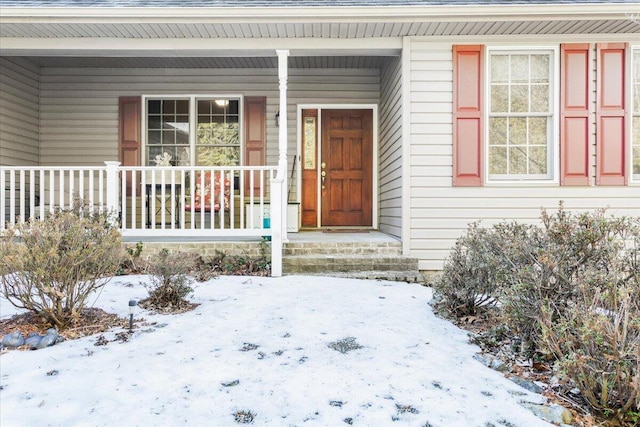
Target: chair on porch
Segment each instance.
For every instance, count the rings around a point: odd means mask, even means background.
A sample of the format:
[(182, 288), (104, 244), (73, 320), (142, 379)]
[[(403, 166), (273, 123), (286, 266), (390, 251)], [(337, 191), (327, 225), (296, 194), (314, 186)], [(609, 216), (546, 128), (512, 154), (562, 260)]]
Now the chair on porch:
[[(222, 208), (225, 212), (225, 226), (229, 226), (230, 222), (230, 181), (228, 177), (220, 172), (214, 172), (212, 182), (212, 171), (204, 172), (204, 180), (202, 173), (199, 172), (194, 175), (194, 192), (190, 203), (186, 204), (184, 209), (187, 215), (192, 214), (196, 227), (200, 227), (199, 223), (202, 216), (201, 212), (204, 212), (205, 223), (204, 228), (211, 228), (211, 215), (218, 214)], [(222, 203), (220, 200), (221, 193), (220, 191), (221, 185), (223, 186)]]

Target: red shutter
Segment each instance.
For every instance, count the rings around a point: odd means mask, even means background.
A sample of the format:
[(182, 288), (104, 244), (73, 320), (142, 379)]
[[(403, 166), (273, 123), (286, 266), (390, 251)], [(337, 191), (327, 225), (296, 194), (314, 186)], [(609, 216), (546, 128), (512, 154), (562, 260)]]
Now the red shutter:
[[(119, 97), (119, 141), (118, 150), (119, 160), (122, 166), (139, 166), (141, 158), (140, 152), (141, 146), (141, 97)], [(131, 173), (127, 173), (127, 183), (126, 187), (128, 196), (131, 196)]]
[(589, 70), (592, 63), (591, 54), (591, 48), (589, 44), (563, 44), (561, 48), (561, 128), (560, 149), (561, 171), (560, 181), (561, 185), (590, 185), (590, 163), (592, 156), (593, 138), (590, 129), (590, 120), (591, 96), (592, 90)]
[(596, 185), (626, 185), (628, 181), (628, 152), (626, 125), (628, 118), (627, 102), (625, 94), (626, 43), (621, 43), (597, 44), (597, 68), (598, 72), (597, 81), (596, 124), (597, 129), (596, 178)]
[(483, 141), (484, 137), (483, 123), (484, 48), (481, 44), (471, 46), (453, 46), (453, 53), (453, 186), (481, 186), (483, 182)]
[[(245, 149), (244, 164), (247, 166), (261, 166), (265, 164), (266, 126), (266, 97), (245, 97), (244, 117), (245, 121)], [(260, 186), (257, 175), (254, 175), (254, 194), (258, 194)], [(249, 175), (247, 174), (245, 182), (245, 190), (249, 193), (250, 187)]]

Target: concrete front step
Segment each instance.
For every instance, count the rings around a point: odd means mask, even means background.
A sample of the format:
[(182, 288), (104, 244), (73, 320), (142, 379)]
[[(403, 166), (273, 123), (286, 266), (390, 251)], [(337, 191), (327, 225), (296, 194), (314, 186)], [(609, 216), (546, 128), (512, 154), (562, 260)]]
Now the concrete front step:
[(426, 279), (424, 275), (418, 271), (355, 271), (353, 272), (345, 272), (341, 273), (337, 272), (331, 272), (312, 274), (306, 274), (309, 275), (313, 275), (343, 278), (347, 278), (369, 280), (377, 280), (396, 281), (414, 283), (425, 283)]
[(368, 255), (391, 256), (399, 256), (402, 252), (402, 248), (401, 243), (397, 241), (375, 242), (295, 242), (292, 241), (283, 243), (283, 256), (331, 255)]
[(341, 254), (326, 255), (317, 254), (313, 255), (293, 256), (283, 256), (283, 271), (287, 274), (313, 274), (337, 272), (338, 273), (348, 273), (368, 271), (394, 271), (399, 272), (414, 271), (418, 271), (418, 263), (417, 259), (398, 255), (394, 256), (376, 255), (351, 255)]

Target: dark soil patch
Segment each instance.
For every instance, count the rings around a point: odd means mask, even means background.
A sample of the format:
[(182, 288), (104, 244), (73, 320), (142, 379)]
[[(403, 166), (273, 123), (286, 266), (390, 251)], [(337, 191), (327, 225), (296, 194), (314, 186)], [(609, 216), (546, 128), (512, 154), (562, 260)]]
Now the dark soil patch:
[(138, 305), (143, 308), (150, 311), (162, 314), (176, 314), (188, 312), (193, 310), (199, 306), (200, 304), (187, 301), (182, 301), (178, 304), (162, 304), (164, 305), (153, 304), (147, 299), (139, 301)]
[[(112, 328), (117, 327), (128, 328), (128, 320), (98, 308), (86, 308), (81, 311), (81, 316), (77, 319), (64, 330), (58, 333), (65, 339), (75, 339), (94, 334), (105, 332)], [(51, 325), (45, 322), (38, 316), (29, 312), (28, 313), (18, 314), (4, 320), (0, 320), (0, 336), (4, 336), (15, 331), (19, 331), (25, 337), (34, 332), (40, 334), (45, 334), (47, 329), (51, 328)]]

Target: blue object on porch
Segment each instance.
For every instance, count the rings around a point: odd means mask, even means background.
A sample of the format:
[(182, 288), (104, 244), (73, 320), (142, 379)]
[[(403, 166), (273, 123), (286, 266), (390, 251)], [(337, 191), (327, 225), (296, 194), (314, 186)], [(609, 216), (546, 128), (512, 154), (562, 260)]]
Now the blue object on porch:
[[(270, 218), (268, 217), (264, 217), (263, 220), (263, 228), (265, 229), (269, 229), (270, 227)], [(271, 241), (271, 236), (263, 236), (264, 239), (268, 241)]]

